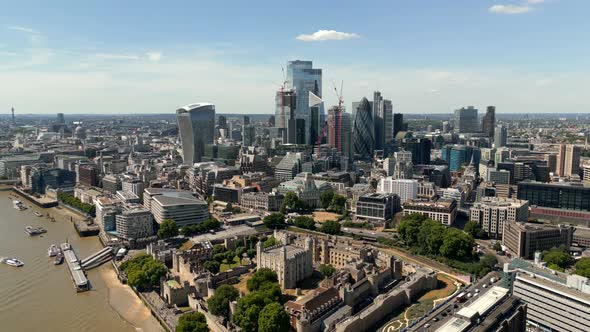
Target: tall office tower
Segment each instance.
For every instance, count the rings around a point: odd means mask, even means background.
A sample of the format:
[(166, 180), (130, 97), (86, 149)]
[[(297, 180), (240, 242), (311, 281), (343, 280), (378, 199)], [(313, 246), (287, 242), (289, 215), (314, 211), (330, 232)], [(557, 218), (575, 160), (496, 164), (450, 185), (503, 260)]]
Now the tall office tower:
[(333, 147), (337, 149), (342, 155), (348, 156), (348, 151), (350, 150), (346, 148), (350, 145), (349, 138), (347, 135), (350, 136), (350, 115), (346, 113), (344, 107), (333, 106), (329, 109), (328, 114), (328, 144)]
[(483, 134), (490, 138), (494, 138), (495, 124), (495, 106), (488, 106), (486, 110), (486, 113), (483, 118), (482, 123), (482, 130)]
[[(321, 125), (320, 122), (320, 116), (319, 112), (320, 110), (318, 106), (312, 106), (314, 107), (310, 107), (310, 116), (311, 120), (310, 131), (310, 144), (315, 145), (318, 143), (318, 137), (320, 134)], [(323, 143), (320, 140), (319, 144)]]
[(442, 126), (442, 132), (444, 133), (448, 133), (450, 130), (450, 125), (448, 121), (443, 121)]
[(291, 118), (288, 123), (288, 138), (287, 142), (291, 144), (305, 144), (305, 122), (303, 119), (299, 119)]
[(57, 113), (57, 124), (65, 124), (65, 118), (63, 113)]
[(396, 160), (395, 158), (385, 158), (383, 162), (383, 168), (386, 174), (386, 176), (393, 176), (395, 168)]
[(455, 129), (460, 133), (470, 133), (477, 132), (479, 127), (478, 122), (478, 110), (472, 106), (466, 108), (464, 107), (455, 111), (454, 116), (454, 121)]
[(176, 111), (179, 130), (179, 134), (181, 142), (183, 154), (183, 160), (185, 165), (192, 165), (197, 162), (200, 162), (204, 152), (206, 144), (212, 144), (214, 140), (215, 112), (215, 105), (208, 103), (196, 103), (181, 108)]
[(16, 123), (15, 116), (15, 112), (13, 107), (11, 108), (12, 116), (12, 122), (14, 126)]
[(545, 157), (545, 161), (547, 162), (547, 166), (549, 170), (549, 172), (556, 174), (557, 172), (557, 155), (555, 154), (547, 154)]
[(243, 116), (243, 124), (244, 126), (249, 125), (250, 125), (250, 117), (248, 116)]
[(256, 133), (255, 126), (251, 125), (245, 125), (241, 128), (243, 129), (242, 136), (242, 142), (244, 146), (252, 146), (255, 144), (256, 138)]
[(287, 129), (289, 120), (295, 116), (297, 102), (296, 93), (292, 88), (287, 90), (282, 90), (277, 91), (275, 98), (275, 117), (277, 120), (277, 127), (281, 129), (282, 134), (283, 142), (288, 142), (288, 136)]
[(494, 148), (498, 148), (506, 146), (507, 142), (507, 129), (506, 127), (502, 125), (498, 125), (495, 130), (494, 137)]
[(557, 176), (570, 176), (579, 174), (580, 158), (581, 151), (580, 147), (575, 146), (570, 144), (566, 145), (565, 144), (561, 144), (559, 149), (559, 153), (557, 159)]
[(269, 127), (275, 127), (275, 116), (273, 115), (272, 114), (269, 118), (268, 123)]
[(410, 151), (412, 154), (412, 162), (416, 165), (426, 165), (430, 164), (431, 158), (432, 140), (425, 138), (421, 138), (419, 139), (404, 139), (401, 144), (406, 151)]
[(341, 152), (344, 157), (350, 158), (352, 146), (352, 121), (351, 114), (344, 112), (344, 107), (342, 107), (342, 111), (341, 115), (342, 119), (341, 124), (341, 137), (342, 144), (341, 146), (342, 150)]
[(394, 115), (393, 113), (393, 136), (394, 140), (397, 134), (397, 133), (404, 130), (403, 118), (403, 114), (399, 113), (395, 113)]
[(453, 172), (460, 171), (462, 167), (472, 164), (478, 169), (481, 158), (481, 151), (477, 147), (462, 145), (445, 145), (441, 151), (441, 156), (443, 160), (447, 162), (449, 166), (449, 170)]
[(225, 116), (221, 115), (218, 118), (218, 124), (219, 128), (228, 128), (227, 123), (227, 118)]
[[(311, 108), (309, 105), (309, 91), (322, 98), (322, 69), (314, 69), (312, 61), (304, 61), (296, 60), (287, 62), (287, 81), (291, 88), (295, 89), (298, 96), (296, 100), (296, 105), (295, 118), (304, 120), (305, 126), (305, 142), (308, 144), (316, 144), (311, 139), (311, 133), (312, 121)], [(323, 103), (318, 106), (319, 113), (318, 122), (324, 113)]]
[(358, 103), (353, 103), (354, 120), (353, 127), (353, 151), (355, 158), (362, 159), (371, 159), (373, 155), (375, 143), (374, 132), (374, 126), (371, 105), (367, 99), (363, 97), (363, 99)]
[(381, 103), (383, 104), (380, 107), (383, 113), (384, 129), (384, 134), (385, 144), (392, 142), (394, 137), (393, 134), (393, 108), (391, 100), (384, 99)]
[(373, 116), (374, 130), (375, 144), (374, 148), (382, 151), (384, 144), (385, 140), (384, 135), (384, 125), (385, 125), (383, 113), (382, 106), (383, 97), (379, 91), (375, 91), (373, 99)]

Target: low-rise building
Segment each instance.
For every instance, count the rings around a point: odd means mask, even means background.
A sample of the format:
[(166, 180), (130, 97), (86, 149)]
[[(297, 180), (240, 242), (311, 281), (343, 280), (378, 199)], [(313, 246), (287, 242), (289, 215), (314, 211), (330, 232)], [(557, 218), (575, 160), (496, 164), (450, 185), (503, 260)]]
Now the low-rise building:
[(542, 251), (563, 245), (570, 247), (572, 240), (573, 228), (568, 226), (562, 225), (556, 226), (509, 221), (504, 223), (502, 242), (515, 257), (521, 257), (527, 259), (531, 259), (536, 251)]
[(451, 226), (456, 218), (457, 212), (457, 202), (453, 199), (448, 199), (442, 198), (435, 201), (414, 199), (406, 201), (403, 205), (403, 214), (404, 216), (415, 213), (425, 215), (429, 218), (439, 222), (446, 226)]
[(251, 192), (242, 194), (241, 206), (245, 208), (265, 210), (268, 211), (277, 211), (281, 208), (284, 197), (283, 193), (275, 192), (268, 193), (262, 192)]
[(397, 212), (401, 210), (400, 200), (399, 196), (392, 194), (384, 194), (373, 193), (369, 194), (365, 194), (359, 198), (356, 205), (356, 214), (357, 218), (361, 218), (379, 222), (385, 222), (391, 220), (395, 214)]
[(209, 217), (209, 212), (207, 203), (194, 197), (190, 192), (186, 191), (155, 188), (146, 188), (144, 191), (144, 204), (149, 208), (158, 224), (161, 224), (164, 219), (171, 219), (175, 221), (178, 227), (195, 224), (202, 222)]
[(515, 221), (524, 222), (528, 221), (529, 211), (528, 201), (513, 199), (490, 197), (482, 197), (480, 201), (475, 203), (470, 210), (470, 220), (473, 221), (478, 222), (490, 238), (497, 239), (501, 238), (504, 226), (504, 222), (511, 221)]

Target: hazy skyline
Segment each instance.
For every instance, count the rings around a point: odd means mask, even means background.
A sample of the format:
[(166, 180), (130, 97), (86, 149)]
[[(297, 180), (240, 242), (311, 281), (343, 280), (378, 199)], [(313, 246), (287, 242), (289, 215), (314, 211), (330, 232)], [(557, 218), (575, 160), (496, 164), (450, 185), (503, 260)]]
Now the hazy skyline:
[(483, 111), (486, 105), (496, 105), (498, 113), (538, 112), (590, 112), (590, 101), (584, 97), (590, 84), (590, 22), (587, 18), (590, 3), (584, 0), (378, 1), (373, 2), (343, 1), (336, 3), (301, 1), (279, 3), (270, 1), (201, 3), (189, 2), (166, 3), (130, 1), (123, 3), (109, 0), (94, 4), (60, 1), (50, 3), (25, 1), (4, 3), (0, 15), (0, 100), (0, 113), (7, 114), (12, 106), (20, 113), (173, 113), (178, 107), (195, 102), (213, 102), (218, 113), (274, 113), (274, 94), (282, 79), (281, 68), (290, 59), (312, 60), (315, 68), (323, 68), (324, 98), (328, 107), (337, 101), (331, 82), (344, 80), (344, 101), (349, 112), (351, 103), (380, 89), (384, 97), (393, 101), (395, 113), (449, 113), (462, 106), (473, 105)]

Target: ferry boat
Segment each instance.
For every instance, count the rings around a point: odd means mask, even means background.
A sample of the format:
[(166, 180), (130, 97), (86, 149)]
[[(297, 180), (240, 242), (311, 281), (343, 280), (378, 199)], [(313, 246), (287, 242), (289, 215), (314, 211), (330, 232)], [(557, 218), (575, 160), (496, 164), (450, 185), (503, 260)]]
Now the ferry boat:
[(61, 254), (61, 252), (58, 246), (54, 244), (53, 244), (49, 247), (48, 252), (48, 256), (51, 257), (58, 256), (56, 255)]
[(4, 263), (10, 266), (17, 267), (21, 267), (25, 264), (23, 262), (15, 258), (5, 258), (1, 261)]
[(47, 232), (47, 230), (43, 228), (37, 228), (30, 226), (26, 226), (25, 228), (25, 232), (31, 236), (34, 236), (42, 234)]

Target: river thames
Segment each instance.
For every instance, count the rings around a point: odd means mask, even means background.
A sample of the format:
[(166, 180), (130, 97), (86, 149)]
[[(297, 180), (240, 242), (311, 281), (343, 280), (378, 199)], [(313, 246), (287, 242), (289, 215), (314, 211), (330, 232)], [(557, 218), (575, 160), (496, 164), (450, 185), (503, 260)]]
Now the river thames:
[[(118, 283), (113, 270), (108, 264), (96, 269), (88, 271), (88, 277), (92, 285), (92, 291), (79, 293), (75, 290), (66, 264), (54, 266), (52, 258), (47, 257), (47, 249), (53, 243), (62, 243), (67, 240), (74, 248), (81, 259), (86, 257), (102, 248), (97, 237), (80, 238), (69, 221), (68, 212), (56, 209), (42, 209), (34, 206), (24, 211), (19, 211), (13, 208), (10, 192), (0, 192), (0, 256), (17, 258), (24, 262), (24, 266), (19, 268), (0, 264), (0, 330), (9, 331), (161, 331), (159, 325), (128, 287)], [(26, 225), (44, 227), (48, 232), (40, 236), (31, 237), (23, 231)], [(56, 217), (57, 222), (51, 222), (48, 218), (34, 216), (35, 210), (45, 214), (50, 213)], [(20, 199), (28, 206), (30, 202)]]

